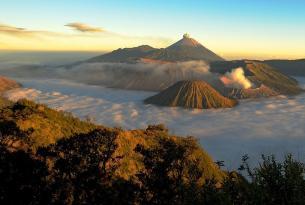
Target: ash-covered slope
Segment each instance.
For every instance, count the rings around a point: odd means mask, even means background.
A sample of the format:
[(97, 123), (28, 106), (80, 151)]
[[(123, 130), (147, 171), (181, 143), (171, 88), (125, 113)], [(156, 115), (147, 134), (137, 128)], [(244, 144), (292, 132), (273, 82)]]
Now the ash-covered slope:
[(256, 88), (241, 89), (237, 88), (229, 88), (225, 87), (224, 90), (224, 95), (230, 98), (237, 99), (257, 98), (276, 96), (280, 94), (279, 93), (266, 86), (263, 83), (260, 87)]
[(221, 61), (225, 60), (210, 50), (206, 48), (197, 41), (194, 39), (189, 37), (189, 35), (185, 34), (182, 39), (168, 47), (164, 49), (157, 50), (153, 52), (148, 56), (145, 57), (148, 58), (160, 60), (174, 62), (179, 61), (202, 60), (209, 62), (217, 61)]
[(89, 59), (87, 62), (119, 62), (132, 63), (140, 61), (143, 59), (146, 61), (153, 60), (168, 62), (177, 62), (184, 61), (201, 60), (209, 62), (217, 61), (221, 61), (225, 60), (210, 50), (206, 48), (194, 39), (189, 37), (189, 35), (185, 34), (182, 39), (177, 42), (166, 48), (157, 49), (147, 45), (131, 48), (118, 49), (106, 54)]
[(158, 94), (154, 96), (147, 98), (144, 102), (148, 104), (154, 104), (162, 106), (176, 106), (188, 108), (208, 109), (213, 108), (230, 108), (236, 105), (238, 103), (234, 100), (230, 99), (223, 96), (207, 83), (203, 81), (197, 80), (192, 81), (180, 81), (171, 86)]

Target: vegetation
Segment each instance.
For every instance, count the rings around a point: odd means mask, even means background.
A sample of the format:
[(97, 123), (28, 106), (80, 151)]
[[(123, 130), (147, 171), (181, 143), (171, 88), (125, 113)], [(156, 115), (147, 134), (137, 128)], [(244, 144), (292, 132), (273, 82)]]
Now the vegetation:
[(247, 155), (243, 158), (240, 170), (230, 172), (220, 170), (221, 163), (214, 163), (210, 157), (204, 152), (196, 140), (192, 137), (183, 138), (169, 135), (167, 129), (162, 125), (152, 125), (144, 130), (125, 131), (117, 128), (108, 128), (94, 125), (88, 122), (84, 122), (68, 114), (50, 109), (45, 106), (24, 100), (15, 103), (9, 102), (1, 107), (0, 117), (0, 204), (147, 204), (235, 204), (239, 205), (266, 204), (303, 204), (305, 200), (305, 166), (288, 155), (283, 162), (279, 162), (272, 156), (262, 156), (262, 161), (258, 167), (250, 168)]
[(7, 106), (0, 107), (0, 129), (3, 135), (13, 136), (16, 135), (24, 143), (28, 144), (31, 148), (35, 149), (41, 146), (46, 146), (53, 143), (62, 138), (70, 137), (76, 134), (82, 133), (86, 133), (96, 128), (97, 126), (90, 123), (82, 121), (74, 117), (70, 114), (65, 112), (53, 110), (44, 105), (34, 103), (28, 100), (23, 99), (15, 103), (6, 103)]
[(16, 88), (20, 87), (20, 84), (19, 84), (13, 80), (7, 78), (2, 76), (0, 76), (0, 93), (1, 93), (10, 89)]

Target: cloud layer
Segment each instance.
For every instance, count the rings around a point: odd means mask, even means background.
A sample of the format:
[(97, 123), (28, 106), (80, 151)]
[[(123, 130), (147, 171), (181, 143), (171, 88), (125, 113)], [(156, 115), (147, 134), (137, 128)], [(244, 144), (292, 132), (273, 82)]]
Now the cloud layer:
[(119, 48), (123, 45), (127, 47), (132, 47), (144, 44), (149, 44), (155, 47), (163, 47), (172, 42), (170, 39), (157, 37), (142, 36), (128, 36), (105, 30), (99, 27), (94, 27), (86, 24), (74, 22), (65, 25), (79, 32), (75, 32), (61, 31), (59, 32), (47, 30), (37, 30), (4, 24), (0, 24), (0, 37), (2, 42), (5, 42), (5, 45), (1, 45), (0, 49), (13, 50), (26, 50), (69, 51), (103, 51), (103, 52)]
[[(230, 167), (236, 167), (239, 165), (241, 156), (248, 153), (253, 161), (257, 160), (262, 153), (269, 154), (275, 154), (280, 157), (287, 153), (292, 153), (304, 161), (305, 151), (304, 142), (305, 144), (305, 94), (290, 98), (282, 96), (266, 99), (241, 101), (240, 105), (232, 109), (204, 110), (161, 107), (150, 105), (146, 105), (142, 103), (143, 99), (156, 93), (154, 92), (146, 92), (111, 89), (98, 86), (92, 86), (70, 82), (65, 80), (48, 80), (18, 79), (26, 88), (14, 90), (6, 94), (10, 99), (15, 100), (22, 98), (28, 98), (43, 103), (45, 103), (54, 108), (71, 112), (80, 117), (85, 118), (89, 116), (94, 119), (99, 123), (109, 126), (119, 126), (132, 129), (139, 128), (145, 128), (148, 124), (163, 123), (167, 125), (173, 134), (182, 135), (191, 135), (198, 137), (204, 148), (213, 156), (215, 160), (225, 160), (225, 164)], [(302, 79), (303, 84), (305, 83), (305, 79)]]
[(209, 72), (209, 66), (203, 61), (187, 61), (189, 62), (167, 63), (163, 64), (155, 63), (137, 63), (133, 64), (127, 63), (83, 63), (68, 69), (62, 68), (57, 70), (57, 76), (88, 84), (98, 85), (102, 85), (110, 87), (128, 89), (140, 90), (159, 91), (164, 89), (178, 81), (183, 80), (204, 80), (212, 84), (217, 86), (217, 83), (220, 83), (218, 76)]
[(70, 27), (77, 31), (83, 32), (94, 33), (104, 32), (105, 30), (101, 28), (97, 27), (94, 27), (83, 23), (75, 22), (74, 23), (70, 23), (65, 25), (65, 26)]
[(8, 35), (19, 36), (31, 36), (36, 32), (28, 30), (24, 28), (16, 27), (4, 24), (0, 24), (0, 33), (3, 33)]

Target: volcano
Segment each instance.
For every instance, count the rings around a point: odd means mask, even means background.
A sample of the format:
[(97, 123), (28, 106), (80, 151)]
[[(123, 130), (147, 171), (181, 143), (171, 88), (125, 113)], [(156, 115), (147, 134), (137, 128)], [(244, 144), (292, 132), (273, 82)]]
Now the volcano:
[(208, 62), (218, 61), (222, 61), (225, 60), (210, 50), (206, 48), (197, 41), (189, 36), (188, 34), (184, 34), (182, 39), (175, 43), (164, 49), (160, 49), (155, 51), (150, 55), (149, 54), (148, 58), (159, 60), (174, 62), (180, 61), (201, 60)]
[(245, 77), (252, 83), (252, 88), (246, 89), (225, 88), (223, 93), (221, 90), (221, 93), (225, 96), (235, 98), (252, 98), (255, 96), (267, 97), (281, 94), (286, 95), (295, 95), (300, 94), (303, 90), (295, 79), (282, 73), (276, 69), (266, 64), (256, 61), (252, 61), (247, 60), (243, 61), (236, 61), (216, 62), (211, 64), (211, 72), (214, 72), (224, 74), (227, 72), (231, 72), (234, 68), (238, 67), (242, 67), (245, 73)]
[(195, 80), (191, 81), (180, 81), (176, 83), (168, 88), (162, 91), (158, 94), (154, 96), (147, 98), (143, 103), (149, 104), (153, 104), (162, 106), (166, 106), (190, 108), (206, 109), (215, 108), (229, 108), (233, 107), (237, 105), (237, 101), (227, 98), (223, 96), (211, 86), (207, 83), (203, 81), (199, 80)]
[(106, 54), (89, 59), (88, 62), (120, 62), (131, 63), (141, 61), (149, 62), (147, 61), (170, 62), (178, 62), (185, 61), (200, 60), (208, 62), (220, 61), (224, 61), (224, 59), (202, 45), (197, 41), (189, 36), (188, 34), (184, 34), (182, 39), (175, 43), (165, 48), (157, 49), (147, 45), (137, 46), (139, 47), (130, 48), (118, 49)]

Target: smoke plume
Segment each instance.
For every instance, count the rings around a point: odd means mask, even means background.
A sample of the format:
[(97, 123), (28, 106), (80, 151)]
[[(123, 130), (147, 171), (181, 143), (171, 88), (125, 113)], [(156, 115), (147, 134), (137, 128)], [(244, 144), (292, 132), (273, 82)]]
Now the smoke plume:
[(252, 83), (248, 80), (244, 74), (244, 72), (243, 68), (239, 67), (235, 69), (234, 69), (230, 72), (228, 72), (223, 76), (220, 78), (223, 83), (228, 87), (241, 88), (247, 89), (252, 87)]

